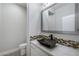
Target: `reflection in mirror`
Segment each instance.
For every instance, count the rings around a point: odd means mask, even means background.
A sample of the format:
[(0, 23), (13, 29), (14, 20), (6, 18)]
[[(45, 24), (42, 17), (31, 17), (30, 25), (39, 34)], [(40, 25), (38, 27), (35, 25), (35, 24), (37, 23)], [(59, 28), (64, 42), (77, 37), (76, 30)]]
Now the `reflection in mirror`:
[[(79, 4), (71, 3), (59, 3), (51, 6), (48, 6), (50, 7), (42, 11), (42, 29), (43, 31), (47, 31), (51, 32), (49, 31), (56, 32), (61, 32), (59, 33), (64, 32), (69, 32), (67, 33), (71, 32), (75, 32), (78, 31), (78, 23), (79, 25), (78, 20), (75, 16), (77, 16), (78, 12), (78, 6)], [(76, 15), (76, 13), (77, 13), (77, 14)]]

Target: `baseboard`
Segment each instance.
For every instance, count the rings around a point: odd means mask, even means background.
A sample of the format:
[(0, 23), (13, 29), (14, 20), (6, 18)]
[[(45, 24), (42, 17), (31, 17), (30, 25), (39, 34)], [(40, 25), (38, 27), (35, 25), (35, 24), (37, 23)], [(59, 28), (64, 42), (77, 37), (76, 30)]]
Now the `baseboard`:
[(26, 48), (27, 44), (25, 43), (21, 44), (20, 43), (19, 47), (9, 50), (8, 51), (0, 52), (0, 56), (25, 56), (26, 54)]
[(17, 56), (18, 55), (19, 57), (20, 53), (20, 48), (16, 48), (6, 51), (0, 53), (0, 56)]

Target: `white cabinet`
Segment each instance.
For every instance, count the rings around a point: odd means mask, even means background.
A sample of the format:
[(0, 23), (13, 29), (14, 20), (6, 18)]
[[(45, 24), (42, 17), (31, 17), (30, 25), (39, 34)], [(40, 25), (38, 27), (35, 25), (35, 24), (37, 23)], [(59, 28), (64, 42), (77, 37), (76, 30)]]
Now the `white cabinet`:
[(62, 45), (58, 44), (56, 44), (56, 47), (49, 49), (51, 48), (47, 48), (40, 44), (37, 40), (33, 40), (32, 42), (31, 40), (31, 56), (79, 56), (79, 49), (76, 49)]
[(41, 50), (37, 47), (35, 45), (31, 44), (31, 56), (48, 56), (45, 52)]

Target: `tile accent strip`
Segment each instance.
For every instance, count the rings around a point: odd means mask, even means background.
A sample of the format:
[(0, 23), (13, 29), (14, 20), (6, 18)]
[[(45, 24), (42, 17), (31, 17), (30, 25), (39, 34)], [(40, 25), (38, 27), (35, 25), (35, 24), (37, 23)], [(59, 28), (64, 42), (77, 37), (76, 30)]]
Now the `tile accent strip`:
[[(59, 39), (55, 37), (54, 36), (54, 41), (55, 39), (56, 43), (66, 46), (75, 48), (79, 48), (79, 42), (74, 41), (70, 40)], [(38, 40), (45, 39), (50, 39), (49, 36), (43, 35), (35, 35), (37, 36), (33, 36), (29, 37), (32, 39), (30, 40), (36, 40), (34, 39)]]

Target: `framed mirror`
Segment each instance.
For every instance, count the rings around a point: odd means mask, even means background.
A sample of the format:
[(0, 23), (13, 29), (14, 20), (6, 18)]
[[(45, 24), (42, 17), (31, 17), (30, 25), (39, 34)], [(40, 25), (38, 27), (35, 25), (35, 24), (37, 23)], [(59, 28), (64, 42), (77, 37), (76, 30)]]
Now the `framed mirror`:
[(57, 33), (61, 33), (74, 34), (79, 34), (79, 4), (77, 3), (57, 3), (53, 4), (47, 7), (41, 11), (41, 31), (44, 32)]

